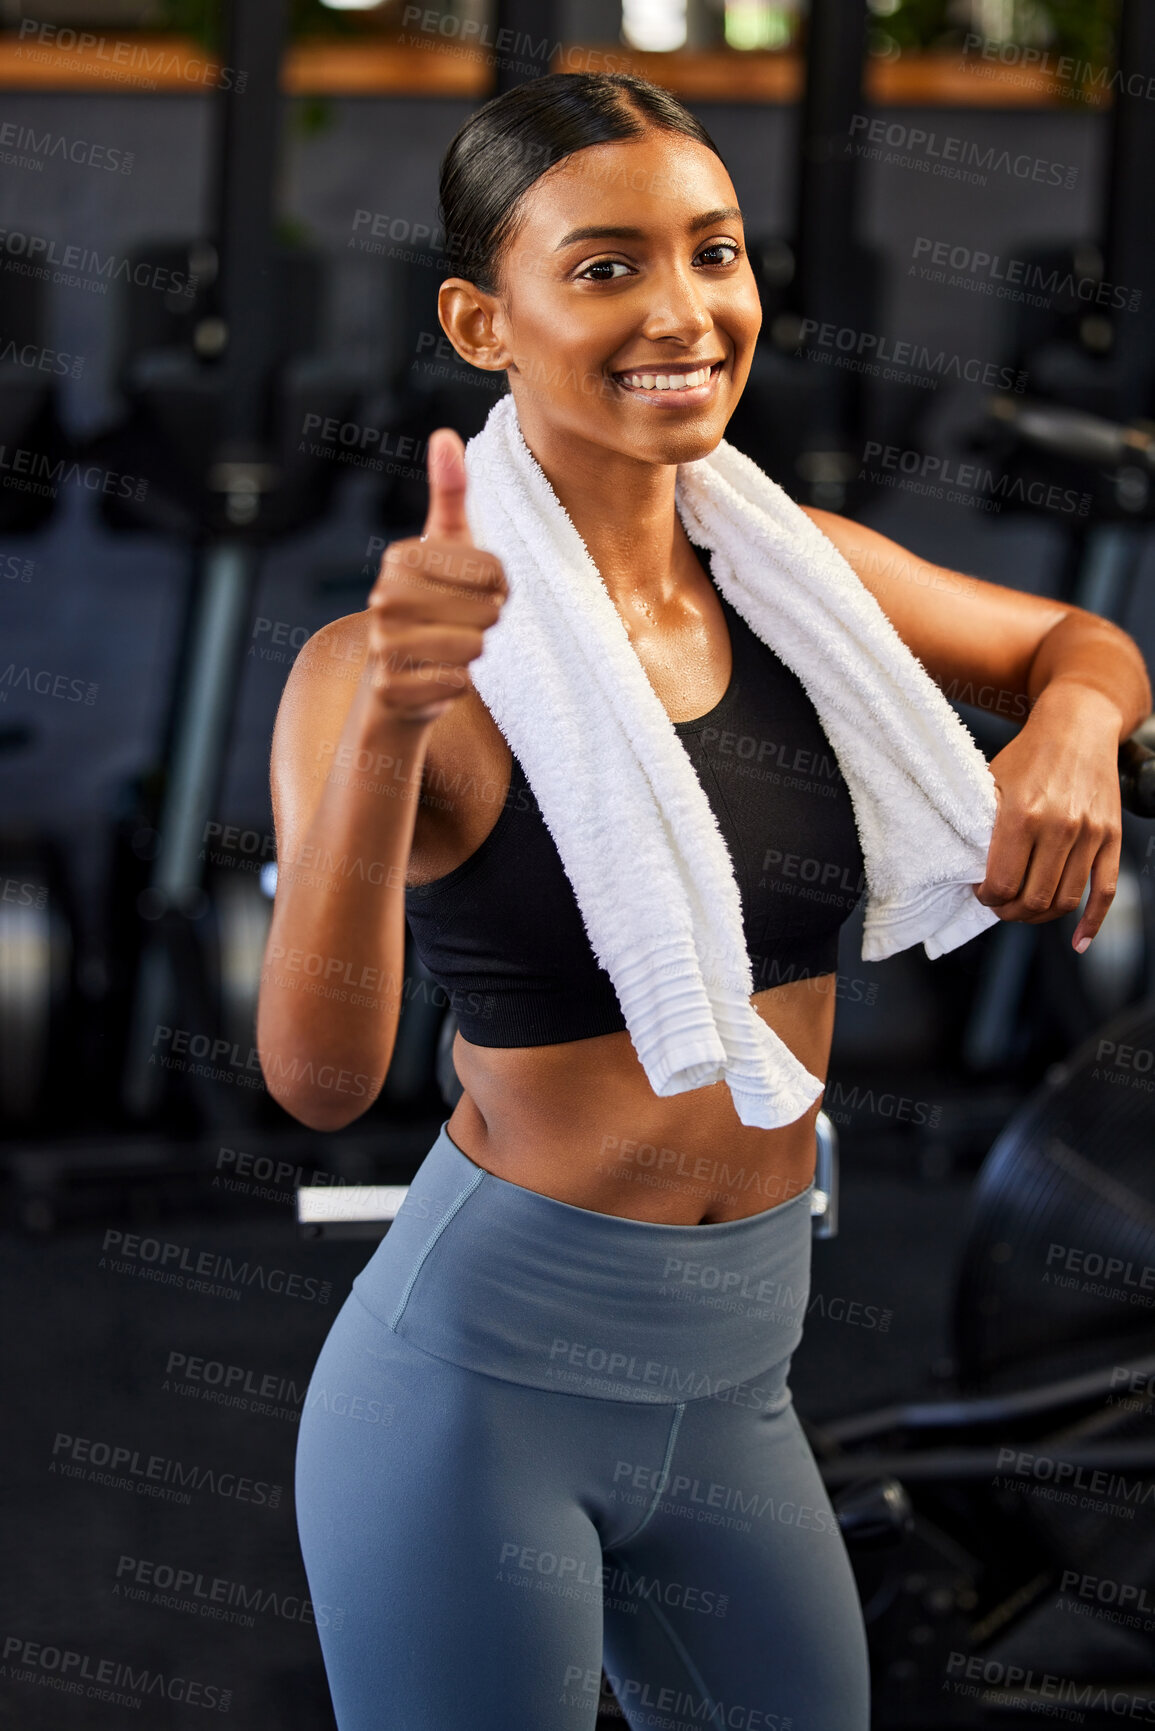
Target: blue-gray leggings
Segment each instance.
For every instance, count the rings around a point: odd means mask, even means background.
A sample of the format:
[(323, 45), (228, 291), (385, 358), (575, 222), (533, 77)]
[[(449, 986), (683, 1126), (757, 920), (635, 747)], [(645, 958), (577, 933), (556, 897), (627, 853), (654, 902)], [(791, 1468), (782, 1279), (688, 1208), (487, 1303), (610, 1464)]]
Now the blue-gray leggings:
[(298, 1529), (338, 1731), (594, 1731), (602, 1665), (632, 1731), (867, 1731), (870, 1710), (865, 1630), (849, 1556), (786, 1384), (808, 1297), (811, 1236), (809, 1191), (745, 1219), (695, 1226), (653, 1224), (578, 1208), (486, 1173), (456, 1147), (443, 1126), (387, 1235), (360, 1274), (323, 1344), (305, 1398), (295, 1467)]

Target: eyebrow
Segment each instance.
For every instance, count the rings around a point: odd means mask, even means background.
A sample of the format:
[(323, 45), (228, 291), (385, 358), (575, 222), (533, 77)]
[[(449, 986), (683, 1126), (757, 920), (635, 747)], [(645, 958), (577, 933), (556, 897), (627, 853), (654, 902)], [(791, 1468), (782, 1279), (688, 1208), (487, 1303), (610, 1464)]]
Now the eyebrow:
[[(578, 241), (594, 239), (644, 239), (644, 231), (635, 227), (616, 227), (600, 225), (593, 225), (572, 230), (557, 244), (555, 250), (560, 250)], [(742, 211), (737, 206), (727, 206), (710, 211), (692, 219), (687, 226), (691, 233), (697, 232), (718, 222), (735, 218), (742, 220)]]

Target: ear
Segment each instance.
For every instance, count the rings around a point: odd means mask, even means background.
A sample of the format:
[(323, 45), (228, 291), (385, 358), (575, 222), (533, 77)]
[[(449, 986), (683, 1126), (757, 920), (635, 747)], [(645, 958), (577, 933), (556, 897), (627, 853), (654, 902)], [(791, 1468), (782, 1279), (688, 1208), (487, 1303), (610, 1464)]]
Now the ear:
[(495, 327), (499, 310), (498, 296), (484, 292), (463, 278), (448, 278), (440, 286), (438, 296), (438, 317), (443, 330), (457, 352), (469, 364), (484, 370), (504, 370), (510, 366), (512, 357)]

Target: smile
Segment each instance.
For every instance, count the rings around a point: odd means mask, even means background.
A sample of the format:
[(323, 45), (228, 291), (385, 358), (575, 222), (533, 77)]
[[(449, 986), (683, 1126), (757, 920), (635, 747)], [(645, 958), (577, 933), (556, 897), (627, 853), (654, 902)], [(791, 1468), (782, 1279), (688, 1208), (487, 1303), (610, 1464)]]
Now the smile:
[(707, 400), (712, 393), (724, 362), (719, 361), (711, 365), (704, 365), (693, 370), (637, 371), (625, 372), (613, 375), (617, 384), (630, 393), (662, 405), (672, 407), (698, 404)]

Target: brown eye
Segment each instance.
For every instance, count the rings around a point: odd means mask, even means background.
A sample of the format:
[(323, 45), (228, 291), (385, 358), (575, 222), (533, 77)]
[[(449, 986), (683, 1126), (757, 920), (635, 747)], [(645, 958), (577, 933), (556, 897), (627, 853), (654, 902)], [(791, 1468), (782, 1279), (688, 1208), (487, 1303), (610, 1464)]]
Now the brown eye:
[[(735, 262), (741, 255), (742, 249), (735, 243), (731, 241), (719, 241), (702, 250), (698, 256), (712, 266), (724, 266)], [(731, 256), (716, 256), (726, 254)]]
[(604, 272), (611, 273), (615, 270), (627, 271), (628, 267), (621, 260), (599, 260), (588, 266), (579, 273), (579, 278), (585, 278), (589, 280), (602, 281), (614, 280), (613, 275), (591, 275), (595, 272)]

